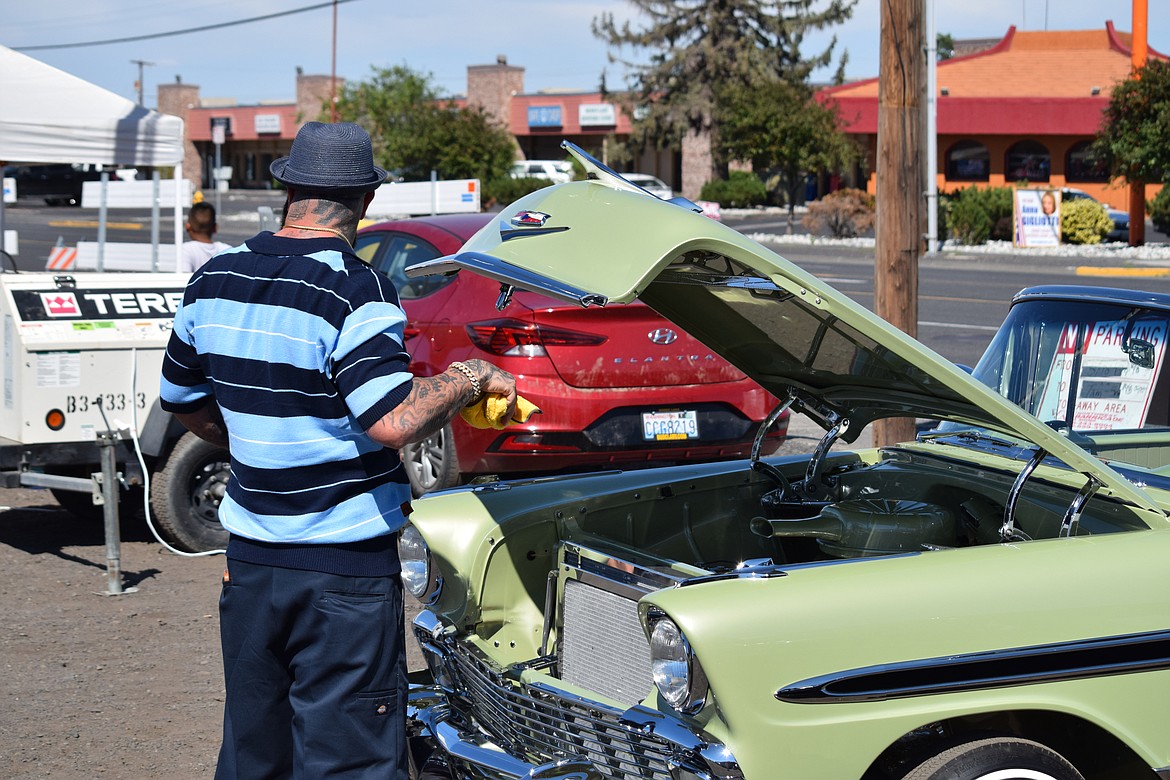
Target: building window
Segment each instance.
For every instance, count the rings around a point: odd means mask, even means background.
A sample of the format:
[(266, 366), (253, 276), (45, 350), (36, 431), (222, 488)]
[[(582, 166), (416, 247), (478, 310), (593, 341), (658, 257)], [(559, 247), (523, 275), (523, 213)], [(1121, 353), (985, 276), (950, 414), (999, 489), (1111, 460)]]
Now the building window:
[(1051, 158), (1048, 149), (1041, 143), (1029, 140), (1025, 140), (1016, 143), (1008, 149), (1006, 155), (1005, 175), (1008, 182), (1022, 181), (1045, 182), (1049, 180), (1051, 164)]
[(988, 181), (990, 172), (990, 161), (988, 149), (982, 144), (972, 140), (964, 140), (956, 143), (948, 151), (946, 157), (946, 179), (954, 181)]
[(1092, 141), (1081, 141), (1071, 147), (1068, 152), (1066, 162), (1066, 179), (1071, 182), (1107, 182), (1109, 178), (1107, 170), (1093, 155), (1091, 149)]

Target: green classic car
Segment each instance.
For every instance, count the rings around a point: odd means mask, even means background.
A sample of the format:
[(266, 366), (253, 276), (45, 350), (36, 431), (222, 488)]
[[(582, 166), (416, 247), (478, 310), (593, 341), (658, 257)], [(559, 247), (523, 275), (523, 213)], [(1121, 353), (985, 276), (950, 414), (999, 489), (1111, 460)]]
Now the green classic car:
[[(973, 374), (955, 366), (793, 264), (681, 202), (656, 200), (568, 144), (590, 178), (539, 190), (507, 208), (456, 255), (416, 266), (411, 273), (479, 272), (500, 281), (502, 302), (516, 289), (534, 290), (588, 307), (643, 301), (693, 334), (784, 401), (780, 407), (810, 417), (825, 433), (812, 455), (758, 457), (743, 461), (470, 485), (420, 500), (400, 542), (406, 585), (425, 605), (412, 626), (430, 671), (412, 690), (408, 716), (417, 774), (426, 777), (700, 780), (851, 779), (1043, 780), (1170, 778), (1170, 371), (1164, 371), (1170, 298), (1085, 288), (1025, 290)], [(912, 442), (866, 449), (849, 447), (868, 424), (886, 416), (938, 422)]]

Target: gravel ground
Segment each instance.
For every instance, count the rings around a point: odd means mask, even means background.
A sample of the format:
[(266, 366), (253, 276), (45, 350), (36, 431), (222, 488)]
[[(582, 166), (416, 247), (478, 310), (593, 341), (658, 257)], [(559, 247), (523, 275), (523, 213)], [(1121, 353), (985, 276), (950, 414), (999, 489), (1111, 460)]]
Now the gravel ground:
[(212, 776), (217, 751), (223, 699), (216, 606), (222, 558), (179, 558), (146, 539), (144, 527), (125, 527), (121, 555), (125, 586), (137, 591), (107, 597), (106, 548), (101, 524), (81, 522), (59, 508), (48, 491), (8, 489), (0, 491), (0, 570), (7, 572), (5, 630), (0, 637), (3, 701), (0, 707), (0, 778), (157, 777), (199, 778)]
[[(0, 636), (0, 779), (97, 777), (137, 779), (167, 775), (180, 780), (212, 777), (220, 738), (223, 698), (217, 603), (224, 560), (220, 557), (189, 558), (169, 553), (151, 538), (143, 521), (124, 520), (120, 548), (125, 594), (108, 596), (107, 553), (102, 524), (79, 521), (60, 508), (47, 490), (0, 489), (0, 571), (7, 572), (5, 630)], [(783, 452), (808, 452), (814, 448), (820, 431), (803, 419), (794, 420)], [(412, 640), (408, 640), (409, 667), (422, 668), (421, 656)], [(418, 605), (407, 603), (408, 622)], [(865, 433), (856, 446), (869, 446)]]
[[(224, 562), (221, 556), (190, 558), (171, 554), (153, 540), (143, 521), (123, 521), (120, 549), (124, 594), (108, 596), (107, 553), (102, 524), (79, 521), (60, 508), (47, 490), (0, 489), (0, 568), (8, 578), (4, 630), (0, 637), (0, 779), (96, 777), (138, 779), (168, 776), (181, 780), (213, 777), (222, 723), (223, 690), (217, 604)], [(411, 668), (422, 668), (421, 657), (411, 639), (409, 646)], [(408, 604), (408, 620), (417, 606)]]

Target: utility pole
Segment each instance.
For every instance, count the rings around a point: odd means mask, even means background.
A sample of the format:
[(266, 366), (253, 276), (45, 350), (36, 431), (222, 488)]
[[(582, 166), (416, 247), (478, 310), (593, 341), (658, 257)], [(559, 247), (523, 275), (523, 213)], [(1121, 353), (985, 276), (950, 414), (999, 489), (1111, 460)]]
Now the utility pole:
[[(875, 313), (914, 338), (917, 334), (918, 298), (918, 262), (923, 250), (925, 201), (923, 189), (923, 139), (926, 123), (921, 109), (926, 73), (925, 0), (887, 0), (881, 4), (878, 120), (876, 172)], [(914, 418), (892, 418), (874, 423), (874, 442), (877, 447), (915, 438)]]
[(333, 0), (332, 9), (332, 57), (330, 87), (330, 119), (331, 123), (337, 123), (336, 68), (337, 36), (337, 0)]
[(924, 164), (927, 224), (927, 253), (932, 254), (938, 252), (940, 248), (938, 224), (938, 193), (937, 172), (938, 168), (937, 139), (937, 63), (936, 0), (925, 0), (926, 18), (926, 67), (927, 71), (926, 86), (926, 146)]
[[(1138, 72), (1146, 65), (1148, 57), (1148, 0), (1133, 0), (1132, 9), (1132, 36), (1131, 63), (1134, 73)], [(1142, 246), (1145, 242), (1145, 181), (1134, 181), (1129, 183), (1129, 246)]]
[(154, 66), (156, 63), (140, 60), (131, 60), (131, 63), (138, 65), (138, 78), (136, 82), (137, 99), (137, 103), (140, 107), (144, 105), (144, 66)]

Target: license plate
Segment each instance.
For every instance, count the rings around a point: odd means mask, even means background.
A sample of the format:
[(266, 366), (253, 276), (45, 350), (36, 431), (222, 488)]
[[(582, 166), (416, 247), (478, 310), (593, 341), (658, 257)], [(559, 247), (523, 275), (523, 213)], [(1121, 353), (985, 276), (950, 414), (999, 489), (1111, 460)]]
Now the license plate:
[(644, 439), (650, 441), (663, 441), (692, 439), (699, 437), (697, 414), (695, 410), (685, 410), (681, 411), (670, 411), (648, 412), (642, 414), (643, 430)]

